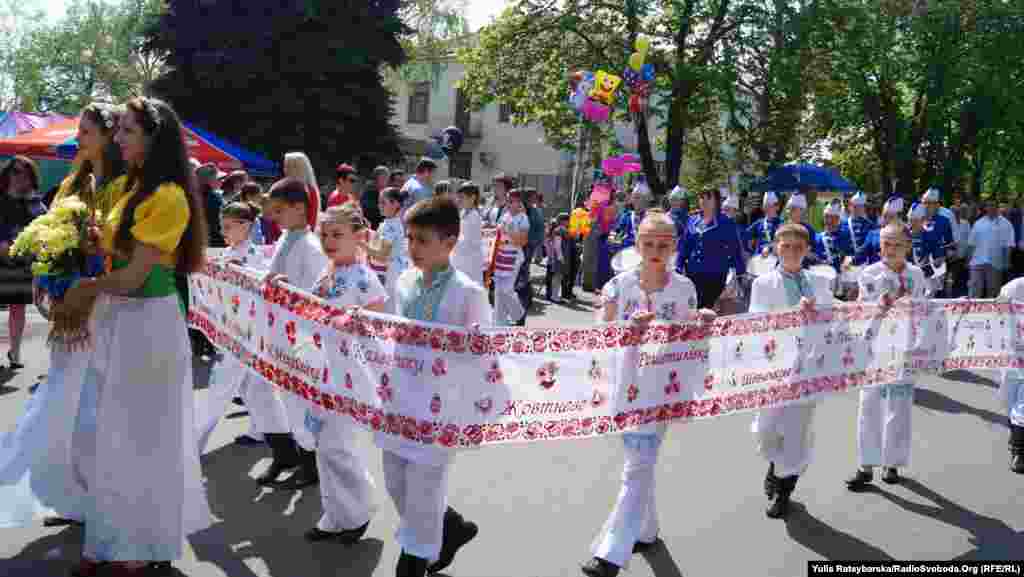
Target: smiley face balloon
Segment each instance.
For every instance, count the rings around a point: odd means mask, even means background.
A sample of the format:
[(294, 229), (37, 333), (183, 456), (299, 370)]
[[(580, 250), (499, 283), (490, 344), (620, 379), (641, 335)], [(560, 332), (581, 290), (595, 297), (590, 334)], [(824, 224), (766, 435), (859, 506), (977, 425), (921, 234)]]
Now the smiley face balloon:
[(614, 102), (614, 94), (622, 82), (622, 78), (602, 70), (600, 70), (596, 73), (593, 88), (589, 94), (590, 98), (607, 106), (611, 106)]

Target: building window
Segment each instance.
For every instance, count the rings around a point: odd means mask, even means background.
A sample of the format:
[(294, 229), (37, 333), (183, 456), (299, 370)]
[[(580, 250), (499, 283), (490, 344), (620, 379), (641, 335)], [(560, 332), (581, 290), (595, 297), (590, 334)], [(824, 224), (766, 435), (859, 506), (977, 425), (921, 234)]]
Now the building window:
[(428, 117), (430, 94), (430, 83), (419, 83), (412, 86), (409, 98), (408, 109), (408, 124), (426, 124), (428, 121)]
[(499, 123), (509, 123), (513, 113), (512, 108), (512, 104), (503, 102), (499, 104), (499, 112), (498, 119)]
[(470, 180), (472, 177), (472, 152), (458, 152), (449, 157), (449, 177), (465, 180)]
[(471, 114), (468, 106), (466, 102), (465, 94), (461, 89), (457, 89), (456, 94), (455, 124), (462, 132), (465, 137), (470, 136), (470, 124)]

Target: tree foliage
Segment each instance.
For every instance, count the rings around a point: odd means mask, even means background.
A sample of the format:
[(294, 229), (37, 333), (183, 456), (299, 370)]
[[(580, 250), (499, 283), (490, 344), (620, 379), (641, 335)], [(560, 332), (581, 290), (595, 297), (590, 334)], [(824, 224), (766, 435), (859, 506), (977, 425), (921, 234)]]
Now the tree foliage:
[(26, 110), (75, 114), (91, 100), (122, 101), (131, 96), (143, 94), (149, 83), (163, 70), (163, 54), (158, 51), (146, 51), (143, 46), (143, 31), (155, 21), (163, 7), (160, 0), (121, 0), (115, 3), (102, 2), (95, 0), (74, 0), (68, 5), (66, 15), (55, 24), (32, 27), (19, 40), (11, 54), (10, 67), (6, 69), (14, 84), (14, 105)]
[(339, 161), (357, 162), (362, 168), (394, 159), (399, 156), (397, 131), (391, 123), (393, 96), (384, 86), (382, 68), (404, 63), (405, 55), (399, 39), (407, 31), (399, 18), (398, 0), (310, 0), (286, 2), (259, 0), (236, 0), (212, 2), (171, 1), (169, 10), (149, 32), (149, 46), (168, 51), (172, 70), (154, 82), (154, 91), (170, 100), (184, 118), (279, 160), (289, 150), (304, 150), (319, 174), (329, 173)]

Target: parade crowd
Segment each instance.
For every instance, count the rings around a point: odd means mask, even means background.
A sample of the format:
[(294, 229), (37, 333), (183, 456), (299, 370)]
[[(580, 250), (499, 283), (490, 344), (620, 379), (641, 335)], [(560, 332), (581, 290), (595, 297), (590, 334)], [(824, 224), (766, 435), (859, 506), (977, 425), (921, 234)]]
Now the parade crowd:
[[(640, 180), (621, 207), (614, 197), (545, 217), (541, 192), (500, 174), (488, 184), (494, 200), (482, 206), (483, 188), (475, 182), (435, 182), (436, 162), (424, 157), (411, 174), (378, 166), (360, 196), (357, 169), (345, 163), (336, 167), (336, 190), (322, 196), (309, 157), (298, 151), (284, 156), (283, 177), (265, 189), (241, 170), (227, 174), (188, 158), (176, 112), (159, 99), (136, 98), (119, 107), (94, 103), (82, 110), (78, 137), (80, 153), (72, 172), (53, 194), (42, 195), (34, 161), (18, 156), (0, 171), (0, 251), (10, 334), (9, 366), (22, 370), (20, 351), (27, 307), (46, 300), (25, 261), (7, 257), (18, 231), (65, 199), (77, 198), (99, 213), (97, 226), (106, 272), (79, 281), (51, 311), (51, 320), (87, 318), (92, 346), (74, 349), (52, 346), (47, 378), (34, 393), (21, 420), (0, 446), (0, 527), (42, 521), (48, 525), (84, 524), (83, 557), (72, 576), (165, 576), (182, 553), (185, 537), (212, 523), (198, 460), (212, 431), (232, 400), (247, 407), (251, 430), (235, 442), (269, 447), (273, 461), (254, 482), (283, 491), (319, 485), (323, 515), (305, 534), (307, 541), (352, 544), (362, 539), (373, 517), (375, 484), (356, 439), (356, 425), (326, 416), (225, 356), (213, 368), (209, 403), (193, 406), (193, 352), (214, 363), (218, 357), (204, 337), (185, 328), (189, 274), (201, 271), (212, 246), (221, 261), (264, 271), (267, 284), (292, 286), (344, 306), (464, 327), (525, 325), (534, 298), (530, 268), (545, 265), (545, 298), (554, 303), (575, 299), (581, 284), (598, 295), (595, 322), (710, 321), (722, 314), (826, 307), (840, 299), (892, 306), (900, 299), (955, 297), (1024, 299), (1024, 281), (1003, 282), (1020, 272), (1021, 214), (988, 202), (974, 210), (942, 207), (940, 191), (931, 188), (919, 198), (891, 197), (874, 219), (861, 192), (826, 206), (822, 231), (807, 224), (807, 194), (767, 192), (749, 223), (735, 199), (712, 189), (700, 192), (692, 214), (686, 191), (676, 186), (662, 208), (651, 208), (651, 192)], [(380, 433), (373, 438), (383, 461), (384, 485), (399, 515), (397, 577), (417, 577), (442, 571), (453, 564), (457, 551), (475, 538), (480, 528), (449, 503), (447, 488), (453, 457), (445, 451)], [(666, 426), (652, 423), (621, 436), (626, 451), (621, 492), (581, 571), (590, 576), (613, 577), (659, 539), (654, 474)], [(882, 482), (898, 483), (910, 456), (914, 382), (907, 380), (861, 390), (858, 417), (858, 462), (845, 484), (852, 492), (867, 489), (878, 469)], [(768, 462), (763, 485), (770, 518), (786, 517), (799, 478), (812, 462), (815, 401), (758, 411), (751, 426), (758, 454)], [(1024, 378), (1008, 370), (1003, 383), (1011, 431), (1011, 470), (1024, 474)], [(490, 253), (481, 248), (492, 232), (496, 240)]]

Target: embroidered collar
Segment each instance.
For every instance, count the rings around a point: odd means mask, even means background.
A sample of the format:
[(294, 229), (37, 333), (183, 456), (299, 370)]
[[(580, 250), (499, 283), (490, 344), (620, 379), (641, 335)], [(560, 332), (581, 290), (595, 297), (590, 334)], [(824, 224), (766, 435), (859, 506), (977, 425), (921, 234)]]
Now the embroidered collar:
[(426, 286), (424, 282), (424, 273), (417, 269), (412, 292), (408, 301), (403, 308), (403, 315), (409, 318), (430, 321), (435, 320), (437, 310), (444, 295), (449, 282), (454, 275), (455, 269), (449, 265), (444, 268), (435, 270), (430, 285)]

